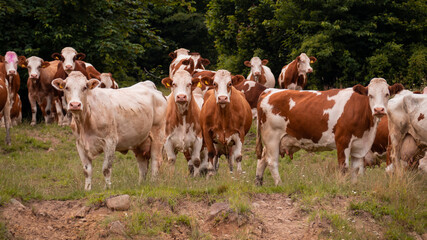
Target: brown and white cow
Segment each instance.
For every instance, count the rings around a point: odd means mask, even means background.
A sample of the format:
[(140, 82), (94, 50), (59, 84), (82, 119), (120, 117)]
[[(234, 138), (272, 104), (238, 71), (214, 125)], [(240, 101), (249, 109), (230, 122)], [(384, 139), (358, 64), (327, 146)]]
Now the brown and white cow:
[(250, 67), (251, 69), (250, 73), (247, 78), (248, 79), (256, 82), (268, 88), (274, 88), (275, 84), (275, 78), (270, 68), (266, 66), (268, 62), (268, 60), (266, 59), (262, 60), (258, 57), (253, 57), (250, 61), (246, 61), (244, 62), (245, 66)]
[(320, 151), (337, 149), (338, 162), (341, 169), (345, 171), (349, 166), (351, 156), (352, 160), (353, 180), (357, 178), (357, 173), (363, 174), (364, 168), (363, 158), (372, 146), (380, 118), (387, 113), (387, 104), (389, 97), (403, 89), (401, 84), (389, 86), (383, 78), (373, 78), (367, 87), (358, 84), (352, 88), (323, 91), (304, 91), (267, 89), (260, 97), (258, 104), (258, 123), (257, 146), (256, 150), (258, 159), (256, 175), (257, 184), (262, 184), (264, 170), (268, 165), (276, 185), (280, 183), (281, 179), (278, 170), (278, 162), (279, 154), (285, 154), (291, 155), (300, 149), (311, 151)]
[(205, 96), (205, 100), (200, 115), (200, 122), (202, 129), (203, 138), (208, 151), (208, 157), (209, 163), (208, 167), (209, 175), (213, 175), (213, 170), (218, 168), (218, 159), (221, 155), (225, 155), (228, 160), (230, 171), (233, 171), (233, 162), (237, 161), (237, 170), (242, 171), (241, 165), (242, 157), (241, 151), (244, 142), (244, 138), (251, 126), (252, 120), (252, 116), (250, 107), (243, 94), (232, 86), (232, 82), (237, 82), (242, 81), (245, 77), (238, 75), (232, 77), (230, 72), (226, 70), (218, 70), (213, 78), (205, 77), (201, 79), (202, 84), (215, 88), (208, 91)]
[(245, 97), (245, 98), (248, 102), (251, 108), (252, 112), (252, 117), (255, 118), (257, 117), (257, 105), (259, 97), (267, 87), (256, 82), (249, 80), (244, 80), (241, 82), (235, 84), (237, 85), (233, 85), (236, 89), (244, 93)]
[[(427, 145), (427, 107), (427, 94), (415, 94), (409, 90), (404, 90), (388, 102), (388, 126), (390, 138), (392, 164), (396, 167), (400, 168), (403, 148), (403, 142), (408, 134), (412, 136), (417, 145)], [(393, 165), (387, 170), (392, 171), (393, 169)]]
[[(22, 123), (22, 103), (19, 94), (16, 94), (15, 97), (13, 104), (11, 107), (10, 114), (11, 122), (11, 126), (16, 126), (21, 123)], [(3, 114), (4, 113), (0, 112), (1, 124), (2, 127), (5, 127), (5, 125), (4, 121)]]
[[(55, 104), (56, 115), (58, 113), (58, 124), (62, 126), (62, 117), (59, 117), (63, 115), (61, 110), (62, 106), (58, 102), (54, 100), (58, 95), (57, 90), (52, 87), (51, 83), (56, 74), (60, 61), (56, 60), (52, 61), (44, 61), (41, 57), (32, 56), (27, 59), (25, 56), (19, 56), (19, 65), (24, 68), (27, 68), (29, 77), (27, 82), (28, 96), (30, 102), (32, 114), (32, 119), (30, 124), (33, 126), (36, 124), (37, 104), (41, 107), (43, 115), (45, 119), (45, 123), (53, 122), (55, 118), (55, 114), (53, 104)], [(43, 102), (46, 102), (46, 106), (42, 108)]]
[(192, 74), (203, 71), (205, 70), (205, 66), (206, 66), (211, 63), (208, 59), (204, 58), (201, 57), (199, 53), (195, 52), (189, 53), (191, 52), (187, 49), (181, 48), (177, 50), (176, 50), (168, 55), (173, 59), (170, 65), (169, 72), (169, 77), (172, 78), (175, 73), (179, 70), (185, 70)]
[(8, 51), (4, 57), (0, 55), (0, 71), (5, 77), (6, 85), (8, 92), (8, 100), (4, 109), (5, 112), (9, 112), (4, 115), (5, 118), (9, 118), (7, 122), (11, 123), (10, 114), (9, 110), (11, 110), (19, 90), (20, 86), (20, 77), (17, 70), (18, 62), (18, 57), (16, 53), (12, 51)]
[(11, 145), (10, 129), (11, 125), (10, 118), (10, 109), (6, 110), (5, 108), (9, 107), (7, 104), (9, 100), (7, 85), (6, 75), (4, 75), (1, 71), (0, 74), (0, 112), (3, 114), (6, 131), (6, 139), (5, 137), (6, 144)]
[(208, 59), (204, 58), (201, 57), (200, 53), (196, 52), (189, 53), (194, 62), (194, 67), (195, 71), (201, 71), (205, 70), (205, 66), (209, 65), (210, 63), (210, 61)]
[(118, 89), (119, 87), (119, 86), (113, 77), (111, 73), (102, 73), (100, 76), (100, 80), (101, 82), (100, 87), (103, 88), (107, 88)]
[(111, 170), (115, 151), (126, 152), (130, 149), (135, 153), (139, 168), (139, 182), (146, 177), (150, 157), (152, 162), (152, 177), (156, 176), (158, 172), (158, 164), (161, 160), (161, 153), (164, 140), (166, 101), (161, 92), (157, 90), (152, 82), (141, 82), (127, 88), (116, 89), (98, 88), (100, 81), (96, 79), (89, 80), (80, 72), (73, 70), (65, 80), (59, 78), (52, 81), (52, 85), (57, 89), (64, 92), (67, 103), (67, 110), (71, 112), (73, 116), (71, 126), (73, 133), (76, 138), (76, 146), (83, 165), (85, 177), (85, 190), (91, 190), (92, 166), (92, 160), (99, 154), (104, 153), (103, 172), (105, 179), (106, 187), (111, 187)]
[(202, 164), (201, 154), (203, 142), (199, 118), (200, 113), (200, 109), (193, 96), (193, 91), (200, 82), (198, 78), (193, 78), (186, 70), (178, 70), (172, 79), (168, 77), (162, 80), (162, 84), (171, 89), (172, 93), (168, 100), (166, 116), (166, 141), (164, 147), (170, 163), (175, 164), (177, 151), (183, 152), (188, 162), (188, 166), (191, 174), (195, 176), (199, 175)]
[(307, 74), (313, 72), (313, 70), (309, 63), (315, 63), (317, 59), (314, 57), (308, 57), (305, 53), (301, 53), (297, 58), (287, 65), (283, 67), (278, 79), (278, 83), (281, 88), (285, 89), (300, 90), (304, 89), (307, 83)]

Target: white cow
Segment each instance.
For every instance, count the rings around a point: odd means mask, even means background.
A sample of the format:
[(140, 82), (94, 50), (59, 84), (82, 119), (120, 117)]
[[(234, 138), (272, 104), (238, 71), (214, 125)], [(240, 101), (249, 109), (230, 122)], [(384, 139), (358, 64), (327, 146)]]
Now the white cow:
[(152, 160), (152, 176), (156, 175), (158, 171), (158, 164), (161, 160), (161, 152), (164, 140), (166, 101), (161, 92), (156, 90), (153, 83), (149, 82), (139, 83), (127, 88), (115, 89), (98, 88), (100, 81), (96, 79), (87, 80), (81, 72), (73, 71), (65, 80), (58, 78), (52, 81), (52, 85), (57, 89), (64, 92), (67, 103), (67, 109), (73, 115), (71, 127), (76, 138), (76, 146), (83, 165), (85, 176), (85, 190), (91, 190), (92, 160), (104, 151), (103, 173), (105, 178), (106, 187), (111, 187), (111, 169), (115, 151), (126, 152), (130, 149), (135, 153), (139, 168), (139, 178), (140, 182), (146, 177), (150, 156)]
[[(409, 90), (404, 90), (389, 101), (388, 106), (389, 111), (388, 114), (389, 119), (388, 123), (390, 140), (392, 149), (391, 152), (391, 157), (393, 164), (399, 167), (400, 163), (399, 155), (401, 157), (402, 143), (406, 135), (409, 134), (413, 137), (418, 144), (427, 144), (427, 95), (423, 94), (415, 94)], [(389, 166), (388, 169), (392, 170), (394, 166)]]

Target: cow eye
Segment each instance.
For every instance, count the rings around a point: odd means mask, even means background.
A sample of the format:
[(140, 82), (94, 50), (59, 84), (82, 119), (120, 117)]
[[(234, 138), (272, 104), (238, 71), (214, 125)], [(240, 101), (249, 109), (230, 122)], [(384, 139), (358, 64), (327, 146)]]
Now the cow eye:
[(388, 93), (387, 92), (386, 97), (389, 97), (391, 95)]
[(230, 81), (228, 84), (228, 87), (231, 87), (232, 85), (232, 83)]
[(175, 87), (176, 87), (176, 83), (172, 83), (172, 86)]
[(215, 88), (217, 85), (217, 83), (214, 82), (213, 85)]
[(87, 86), (84, 86), (83, 89), (83, 91), (87, 90)]
[(373, 99), (373, 96), (371, 95), (368, 96), (370, 97), (368, 98)]
[(191, 85), (193, 84), (189, 83), (188, 82), (187, 87), (191, 87)]
[(65, 90), (69, 90), (69, 89), (68, 85), (66, 88), (65, 86)]

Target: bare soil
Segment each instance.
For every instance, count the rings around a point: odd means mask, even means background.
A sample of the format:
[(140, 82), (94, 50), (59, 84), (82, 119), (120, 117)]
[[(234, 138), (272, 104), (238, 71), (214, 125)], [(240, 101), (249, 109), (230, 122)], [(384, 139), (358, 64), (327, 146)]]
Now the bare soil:
[[(251, 197), (252, 204), (250, 212), (240, 214), (230, 211), (210, 217), (210, 207), (212, 203), (207, 200), (197, 201), (186, 199), (182, 199), (173, 207), (157, 200), (138, 202), (135, 198), (129, 211), (115, 212), (104, 206), (85, 206), (86, 200), (52, 201), (36, 201), (28, 202), (23, 205), (16, 203), (10, 203), (0, 209), (0, 221), (5, 223), (8, 233), (8, 237), (12, 239), (162, 239), (177, 239), (202, 238), (207, 235), (211, 239), (311, 239), (328, 238), (328, 234), (333, 231), (329, 221), (316, 217), (310, 217), (295, 201), (283, 194), (256, 194)], [(148, 211), (152, 213), (165, 209), (171, 213), (185, 215), (196, 221), (189, 226), (178, 224), (174, 224), (169, 232), (153, 236), (130, 235), (126, 220), (137, 211)], [(382, 229), (369, 214), (363, 213), (355, 215), (348, 210), (350, 199), (343, 197), (336, 197), (330, 202), (319, 207), (340, 215), (354, 223), (353, 227), (362, 232), (366, 231), (377, 236), (377, 239), (383, 239)]]

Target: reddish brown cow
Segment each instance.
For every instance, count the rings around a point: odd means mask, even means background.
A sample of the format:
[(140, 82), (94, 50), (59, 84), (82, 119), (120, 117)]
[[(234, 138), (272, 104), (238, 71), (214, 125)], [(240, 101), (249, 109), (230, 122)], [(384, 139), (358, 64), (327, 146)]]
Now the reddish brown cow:
[(314, 57), (308, 57), (305, 53), (301, 53), (298, 57), (289, 64), (283, 67), (278, 79), (278, 81), (280, 88), (298, 90), (304, 89), (307, 83), (307, 74), (313, 72), (313, 70), (310, 65), (310, 63), (314, 63), (317, 59)]
[(268, 62), (268, 60), (266, 59), (262, 60), (258, 57), (253, 57), (250, 61), (246, 61), (245, 60), (244, 65), (251, 68), (251, 71), (247, 78), (248, 79), (256, 82), (267, 87), (268, 88), (274, 88), (275, 84), (275, 78), (269, 67), (265, 66)]
[[(19, 94), (16, 94), (15, 97), (14, 102), (10, 111), (11, 124), (12, 126), (16, 126), (20, 123), (22, 122), (22, 103)], [(2, 118), (2, 127), (5, 127), (3, 116), (3, 114), (4, 113), (0, 112), (0, 118)]]
[(323, 91), (302, 91), (267, 89), (260, 97), (258, 104), (258, 130), (256, 151), (258, 159), (256, 178), (258, 184), (262, 184), (264, 170), (268, 166), (277, 186), (281, 181), (278, 169), (279, 155), (291, 155), (302, 148), (308, 151), (320, 151), (336, 149), (339, 166), (344, 171), (349, 168), (351, 159), (351, 163), (353, 180), (356, 180), (357, 174), (364, 174), (364, 164), (363, 159), (372, 146), (380, 118), (387, 113), (387, 105), (390, 95), (397, 93), (404, 88), (401, 84), (389, 86), (385, 80), (380, 78), (373, 78), (367, 88), (359, 84), (352, 88)]
[(202, 127), (203, 138), (208, 150), (208, 157), (209, 163), (208, 167), (209, 175), (213, 175), (214, 167), (218, 169), (218, 158), (222, 155), (226, 155), (229, 165), (230, 171), (234, 170), (232, 164), (235, 160), (237, 163), (237, 170), (242, 172), (241, 163), (242, 157), (241, 152), (244, 141), (244, 137), (251, 127), (252, 117), (250, 106), (245, 99), (244, 94), (235, 89), (232, 85), (232, 82), (237, 82), (241, 81), (245, 78), (240, 75), (232, 77), (230, 73), (226, 70), (220, 70), (215, 74), (214, 78), (204, 77), (201, 80), (202, 84), (209, 86), (213, 86), (214, 89), (208, 91), (205, 96), (205, 100), (200, 115), (200, 123)]

